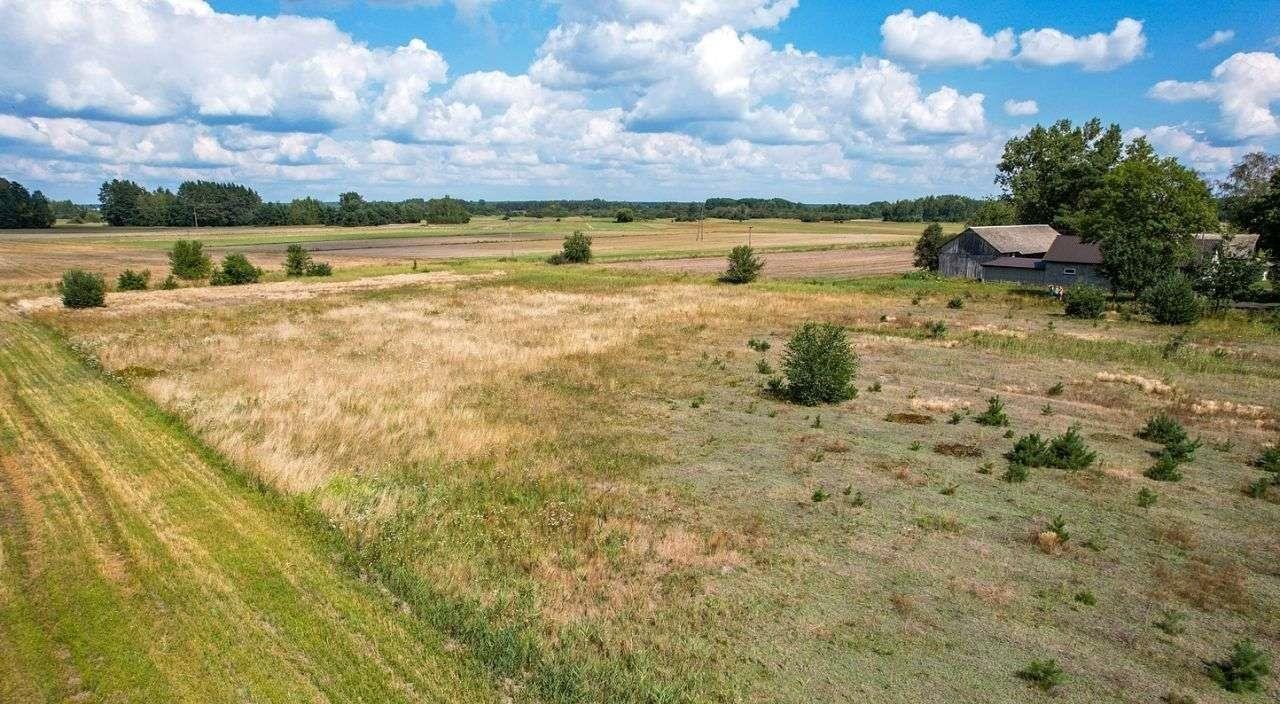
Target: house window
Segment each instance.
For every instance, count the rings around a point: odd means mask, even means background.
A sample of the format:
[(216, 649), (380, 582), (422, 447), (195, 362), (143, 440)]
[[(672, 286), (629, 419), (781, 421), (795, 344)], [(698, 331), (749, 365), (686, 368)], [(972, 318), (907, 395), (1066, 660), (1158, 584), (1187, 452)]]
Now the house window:
[(1073, 276), (1077, 274), (1076, 268), (1064, 268), (1063, 273), (1065, 275), (1069, 275)]

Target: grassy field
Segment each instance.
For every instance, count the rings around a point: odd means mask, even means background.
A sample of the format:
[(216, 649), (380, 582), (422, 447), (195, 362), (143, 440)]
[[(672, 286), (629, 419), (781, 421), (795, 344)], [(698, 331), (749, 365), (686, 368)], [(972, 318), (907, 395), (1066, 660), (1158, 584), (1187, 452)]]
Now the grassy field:
[(253, 488), (253, 483), (150, 402), (91, 368), (51, 331), (4, 314), (0, 328), (0, 702), (202, 702), (391, 701), (416, 702), (497, 701), (496, 693), (485, 672), (424, 622), (402, 612), (384, 592), (335, 560), (347, 550), (337, 537), (301, 519), (280, 498)]
[[(1247, 463), (1279, 436), (1280, 334), (1273, 322), (1233, 314), (1207, 319), (1174, 341), (1174, 331), (1137, 320), (1073, 321), (1036, 294), (1000, 286), (892, 277), (817, 282), (773, 281), (737, 288), (686, 275), (479, 259), (390, 278), (113, 295), (103, 310), (74, 312), (26, 304), (31, 320), (6, 329), (24, 343), (2, 357), (13, 409), (26, 390), (82, 384), (96, 390), (69, 414), (62, 396), (43, 401), (45, 434), (75, 438), (145, 437), (138, 444), (167, 458), (166, 442), (194, 448), (183, 427), (266, 489), (260, 497), (209, 468), (198, 485), (209, 497), (240, 496), (261, 510), (260, 530), (295, 531), (298, 514), (330, 527), (372, 587), (352, 583), (323, 558), (298, 570), (333, 576), (327, 590), (379, 591), (408, 628), (442, 635), (424, 641), (423, 667), (449, 668), (458, 687), (474, 686), (477, 669), (522, 701), (766, 701), (989, 702), (1044, 698), (1015, 673), (1034, 659), (1054, 658), (1067, 676), (1052, 699), (1069, 702), (1260, 701), (1275, 695), (1274, 675), (1261, 695), (1227, 695), (1205, 676), (1203, 664), (1245, 637), (1280, 656), (1279, 500), (1247, 497), (1241, 489), (1262, 474)], [(808, 318), (843, 324), (861, 358), (858, 398), (835, 406), (805, 408), (783, 403), (760, 391), (792, 328)], [(1025, 432), (1056, 435), (1074, 424), (1101, 459), (1087, 471), (1036, 469), (1025, 483), (1002, 482), (1003, 454)], [(1205, 441), (1178, 484), (1144, 478), (1154, 446), (1132, 436), (1152, 412), (1169, 411)], [(147, 402), (79, 367), (46, 326), (173, 416), (173, 423), (88, 434), (76, 424), (115, 422), (107, 401), (142, 410)], [(1004, 399), (1013, 434), (973, 422), (992, 395)], [(127, 454), (94, 470), (128, 487), (139, 470)], [(15, 371), (52, 355), (66, 371), (37, 379)], [(1047, 544), (1039, 534), (1059, 515), (1071, 531), (1064, 545)], [(24, 626), (32, 618), (5, 614), (0, 635)], [(230, 628), (210, 628), (208, 641), (235, 639)], [(256, 570), (253, 555), (218, 563)], [(137, 633), (164, 627), (142, 612)], [(1138, 506), (1141, 488), (1157, 493), (1155, 505)], [(752, 337), (771, 343), (764, 354), (747, 348)], [(131, 446), (123, 440), (101, 443), (115, 453)], [(173, 567), (145, 561), (158, 575)]]

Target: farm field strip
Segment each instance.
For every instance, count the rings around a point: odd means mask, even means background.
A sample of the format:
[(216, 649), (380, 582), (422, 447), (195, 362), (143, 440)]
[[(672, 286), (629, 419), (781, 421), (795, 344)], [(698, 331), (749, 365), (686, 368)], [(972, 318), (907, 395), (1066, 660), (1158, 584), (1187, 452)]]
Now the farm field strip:
[(221, 461), (145, 400), (85, 366), (53, 333), (7, 315), (0, 320), (0, 654), (0, 701), (18, 703), (47, 701), (264, 702), (328, 701), (428, 702), (493, 701), (486, 675), (435, 632), (399, 610), (393, 599), (336, 565), (338, 550), (278, 501), (237, 479)]

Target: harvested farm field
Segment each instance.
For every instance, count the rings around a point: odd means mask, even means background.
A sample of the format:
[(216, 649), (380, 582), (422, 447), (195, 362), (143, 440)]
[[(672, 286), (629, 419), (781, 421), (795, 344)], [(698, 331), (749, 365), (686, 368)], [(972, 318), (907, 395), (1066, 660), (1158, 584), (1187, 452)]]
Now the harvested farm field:
[[(843, 278), (906, 272), (912, 268), (912, 248), (891, 246), (854, 249), (836, 249), (790, 252), (770, 252), (760, 255), (766, 265), (761, 275), (776, 279)], [(698, 275), (713, 275), (724, 271), (725, 263), (723, 257), (687, 257), (683, 258), (643, 260), (614, 263), (609, 267), (671, 273), (682, 273)]]

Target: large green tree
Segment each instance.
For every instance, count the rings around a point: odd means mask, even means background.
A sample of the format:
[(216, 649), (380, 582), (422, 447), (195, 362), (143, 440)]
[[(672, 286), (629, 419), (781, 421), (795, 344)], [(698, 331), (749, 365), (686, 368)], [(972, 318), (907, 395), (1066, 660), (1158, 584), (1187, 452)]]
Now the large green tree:
[(1216, 185), (1223, 218), (1241, 230), (1252, 232), (1257, 230), (1255, 220), (1260, 213), (1259, 206), (1271, 191), (1271, 179), (1280, 169), (1280, 156), (1261, 152), (1247, 153), (1232, 169), (1226, 177)]
[(39, 190), (31, 193), (20, 183), (0, 178), (0, 229), (27, 228), (48, 228), (54, 224), (55, 218), (49, 202)]
[(1216, 205), (1205, 182), (1193, 171), (1181, 165), (1175, 158), (1160, 158), (1145, 139), (1140, 138), (1127, 145), (1123, 161), (1103, 177), (1096, 187), (1083, 194), (1077, 211), (1062, 218), (1087, 241), (1099, 243), (1103, 259), (1102, 268), (1115, 290), (1137, 294), (1191, 263), (1195, 254), (1192, 233), (1217, 231), (1218, 225)]
[(1267, 190), (1249, 205), (1241, 225), (1243, 229), (1259, 235), (1259, 248), (1268, 252), (1274, 257), (1280, 258), (1280, 170), (1276, 170), (1270, 177)]
[(913, 264), (918, 268), (928, 271), (937, 271), (939, 267), (939, 253), (942, 246), (950, 239), (943, 234), (941, 225), (935, 222), (927, 226), (923, 231), (915, 246)]
[(996, 179), (1012, 202), (1018, 222), (1026, 224), (1046, 223), (1072, 233), (1072, 223), (1063, 218), (1079, 209), (1083, 196), (1098, 187), (1111, 169), (1120, 161), (1123, 149), (1123, 138), (1119, 126), (1114, 124), (1104, 127), (1097, 118), (1078, 126), (1073, 125), (1070, 120), (1061, 120), (1046, 128), (1038, 125), (1022, 137), (1012, 139), (1006, 144)]
[(983, 201), (974, 213), (967, 221), (968, 226), (997, 226), (1018, 224), (1018, 214), (1013, 202), (1008, 198), (992, 198)]
[(142, 199), (148, 195), (148, 191), (134, 181), (114, 179), (103, 183), (99, 191), (99, 198), (103, 218), (109, 224), (115, 226), (133, 225), (138, 224), (139, 214)]

